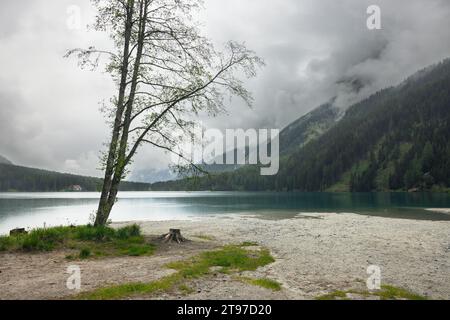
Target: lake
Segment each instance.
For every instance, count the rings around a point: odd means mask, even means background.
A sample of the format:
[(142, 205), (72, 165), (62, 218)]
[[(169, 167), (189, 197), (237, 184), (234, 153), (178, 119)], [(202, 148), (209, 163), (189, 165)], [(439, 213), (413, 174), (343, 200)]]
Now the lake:
[[(348, 212), (360, 214), (396, 218), (427, 220), (441, 220), (450, 221), (450, 214), (426, 211), (427, 208), (450, 208), (450, 194), (410, 193), (283, 193), (263, 192), (259, 193), (245, 192), (121, 192), (119, 196), (119, 200), (113, 210), (111, 217), (114, 222), (139, 220), (156, 221), (189, 219), (206, 215), (237, 214), (255, 215), (267, 219), (282, 219), (294, 217), (300, 213), (321, 212)], [(95, 212), (99, 195), (98, 193), (0, 193), (0, 234), (4, 234), (17, 227), (27, 228), (88, 223), (91, 214)]]

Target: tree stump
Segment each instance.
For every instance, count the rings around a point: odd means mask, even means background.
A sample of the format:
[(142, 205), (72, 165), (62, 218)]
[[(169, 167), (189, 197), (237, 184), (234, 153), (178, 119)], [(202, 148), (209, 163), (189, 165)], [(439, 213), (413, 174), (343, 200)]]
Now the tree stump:
[(170, 229), (170, 232), (160, 237), (160, 240), (165, 243), (169, 243), (174, 242), (180, 244), (184, 242), (185, 242), (189, 241), (181, 235), (181, 230), (179, 229)]
[(26, 228), (16, 228), (18, 229), (14, 229), (10, 231), (10, 236), (15, 236), (23, 234), (27, 234), (28, 232), (24, 229)]

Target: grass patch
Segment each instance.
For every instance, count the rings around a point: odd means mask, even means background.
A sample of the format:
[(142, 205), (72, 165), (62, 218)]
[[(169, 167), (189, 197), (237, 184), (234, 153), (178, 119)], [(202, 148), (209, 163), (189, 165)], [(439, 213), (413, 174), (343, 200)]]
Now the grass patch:
[[(187, 281), (212, 274), (211, 268), (215, 267), (221, 267), (226, 272), (230, 272), (253, 271), (274, 261), (268, 250), (262, 249), (257, 251), (244, 249), (242, 246), (230, 245), (214, 251), (205, 252), (191, 259), (168, 264), (167, 267), (177, 271), (172, 275), (168, 276), (156, 281), (148, 283), (138, 283), (118, 285), (100, 289), (79, 295), (75, 297), (76, 299), (87, 300), (106, 300), (121, 299), (136, 295), (150, 295), (174, 290), (178, 290), (185, 294), (192, 293), (191, 289), (187, 286)], [(267, 281), (263, 283), (267, 286)]]
[(404, 289), (388, 285), (383, 285), (381, 290), (378, 294), (382, 300), (396, 300), (400, 299), (411, 300), (427, 300), (427, 298), (423, 296), (416, 294)]
[(345, 291), (336, 291), (316, 298), (316, 300), (349, 300), (348, 294), (354, 294), (366, 297), (378, 297), (382, 300), (427, 300), (427, 298), (404, 289), (389, 285), (382, 285), (381, 290), (372, 292), (366, 291), (357, 291), (353, 290)]
[(161, 280), (148, 283), (133, 283), (114, 286), (103, 288), (98, 289), (89, 293), (81, 294), (76, 297), (77, 299), (82, 300), (116, 300), (121, 299), (132, 296), (138, 294), (151, 294), (168, 291), (181, 281), (180, 275), (174, 274), (176, 275), (169, 276), (162, 279)]
[(86, 259), (90, 257), (91, 255), (91, 250), (88, 248), (84, 248), (82, 249), (81, 250), (79, 256), (80, 259)]
[(238, 280), (240, 280), (244, 282), (252, 285), (257, 286), (274, 291), (280, 291), (282, 288), (281, 284), (274, 280), (266, 278), (255, 279), (251, 278), (243, 277), (239, 277)]
[(194, 292), (194, 289), (193, 289), (187, 285), (183, 284), (179, 286), (179, 290), (181, 291), (183, 295), (188, 295)]
[(138, 225), (133, 225), (117, 229), (106, 227), (95, 227), (89, 226), (67, 227), (59, 227), (33, 230), (29, 233), (15, 236), (4, 237), (0, 237), (0, 251), (46, 252), (58, 249), (70, 249), (79, 251), (79, 255), (69, 255), (65, 258), (71, 260), (79, 258), (84, 259), (91, 257), (114, 256), (121, 256), (125, 255), (134, 256), (152, 255), (155, 249), (154, 245), (148, 244), (145, 240)]
[(351, 292), (337, 291), (336, 291), (331, 293), (317, 297), (316, 300), (348, 300), (347, 294)]
[(257, 251), (250, 251), (245, 249), (241, 246), (237, 246), (229, 245), (220, 250), (209, 252), (202, 254), (202, 261), (211, 267), (214, 266), (223, 267), (224, 269), (235, 270), (240, 272), (245, 271), (254, 271), (259, 267), (267, 265), (275, 261), (268, 250), (264, 249)]
[(249, 247), (258, 246), (258, 243), (257, 242), (253, 242), (247, 241), (245, 242), (244, 242), (239, 246), (244, 247)]

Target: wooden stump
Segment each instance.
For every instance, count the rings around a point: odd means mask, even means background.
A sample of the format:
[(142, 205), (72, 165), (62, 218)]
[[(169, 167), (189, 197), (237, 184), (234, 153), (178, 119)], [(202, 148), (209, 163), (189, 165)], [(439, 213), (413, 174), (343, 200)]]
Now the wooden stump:
[(26, 228), (16, 228), (18, 229), (14, 229), (10, 231), (10, 236), (15, 236), (23, 234), (27, 234), (28, 232), (24, 229)]
[(189, 241), (181, 235), (181, 230), (179, 229), (170, 229), (170, 232), (160, 237), (160, 240), (165, 243), (168, 243), (175, 242), (179, 244)]

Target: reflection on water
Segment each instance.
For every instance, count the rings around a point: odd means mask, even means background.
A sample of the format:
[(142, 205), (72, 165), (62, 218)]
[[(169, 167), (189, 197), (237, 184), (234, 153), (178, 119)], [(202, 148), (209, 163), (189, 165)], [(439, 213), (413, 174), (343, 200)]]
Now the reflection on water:
[[(300, 212), (351, 212), (361, 214), (400, 218), (427, 220), (450, 220), (450, 215), (442, 213), (426, 212), (424, 208), (450, 208), (450, 194), (370, 193), (265, 193), (231, 192), (125, 192), (119, 194), (119, 200), (113, 211), (111, 218), (115, 221), (148, 220), (156, 221), (161, 220), (175, 220), (188, 219), (196, 216), (235, 213), (267, 215), (273, 218), (287, 218), (295, 216)], [(89, 223), (89, 216), (95, 211), (99, 195), (95, 193), (0, 193), (0, 234), (17, 227), (35, 227)]]

